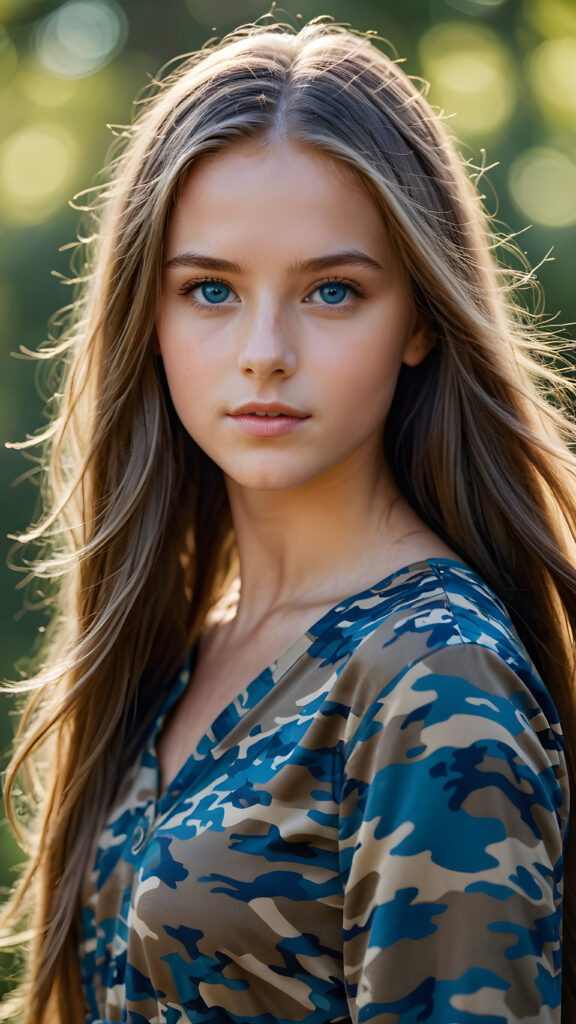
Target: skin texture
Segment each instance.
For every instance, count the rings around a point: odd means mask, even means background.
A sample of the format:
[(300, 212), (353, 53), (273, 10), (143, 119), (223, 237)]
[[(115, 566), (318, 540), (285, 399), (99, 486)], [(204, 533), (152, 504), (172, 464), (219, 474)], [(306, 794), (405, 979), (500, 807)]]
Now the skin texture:
[[(415, 366), (435, 342), (416, 312), (402, 267), (376, 205), (345, 166), (307, 147), (241, 143), (201, 162), (189, 175), (168, 227), (161, 306), (157, 322), (158, 342), (174, 404), (185, 428), (225, 473), (240, 560), (241, 596), (225, 617), (217, 609), (202, 635), (193, 677), (158, 738), (158, 754), (164, 783), (173, 777), (207, 727), (226, 704), (314, 622), (339, 601), (417, 559), (454, 554), (418, 518), (399, 493), (383, 456), (381, 437), (402, 362)], [(283, 402), (305, 417), (281, 437), (248, 436), (230, 415), (242, 404), (256, 402)], [(302, 269), (303, 262), (356, 250), (378, 266), (330, 260), (322, 267)], [(206, 259), (236, 263), (235, 270), (217, 271)], [(191, 253), (204, 257), (192, 265)], [(352, 286), (344, 290), (334, 279)]]
[[(166, 247), (166, 263), (191, 252), (238, 263), (239, 272), (213, 272), (207, 265), (167, 267), (158, 327), (159, 344), (175, 406), (187, 431), (235, 483), (250, 490), (275, 491), (303, 487), (346, 463), (381, 469), (381, 436), (402, 360), (413, 366), (428, 353), (429, 341), (415, 311), (402, 268), (377, 210), (349, 170), (323, 155), (289, 145), (261, 148), (252, 144), (235, 147), (203, 162), (189, 177), (171, 222)], [(254, 400), (285, 403), (307, 417), (285, 436), (261, 439), (245, 435), (229, 415), (238, 406)], [(353, 249), (369, 255), (382, 269), (352, 263), (302, 271), (295, 268), (305, 260)], [(222, 280), (220, 304), (211, 303), (196, 281), (213, 276)], [(319, 285), (328, 279), (346, 280), (351, 287), (332, 292), (344, 300), (330, 305)]]
[[(334, 601), (374, 578), (379, 566), (387, 572), (413, 558), (447, 551), (400, 497), (383, 457), (381, 436), (402, 361), (413, 366), (427, 355), (435, 340), (416, 313), (403, 268), (374, 202), (345, 165), (309, 147), (246, 141), (205, 159), (190, 172), (168, 226), (161, 302), (157, 323), (158, 342), (175, 407), (186, 429), (224, 471), (241, 562), (242, 590), (237, 627), (247, 613), (253, 625), (276, 608)], [(246, 436), (229, 413), (251, 401), (284, 402), (307, 418), (284, 436), (271, 439)], [(329, 261), (321, 269), (301, 270), (301, 263), (352, 250), (366, 254), (378, 267)], [(348, 280), (344, 303), (328, 304), (320, 288), (326, 280)], [(209, 304), (201, 283), (220, 279), (226, 301)], [(236, 263), (236, 271), (217, 272), (205, 259)], [(189, 253), (202, 254), (204, 260), (191, 267)], [(421, 536), (416, 547), (405, 538)]]

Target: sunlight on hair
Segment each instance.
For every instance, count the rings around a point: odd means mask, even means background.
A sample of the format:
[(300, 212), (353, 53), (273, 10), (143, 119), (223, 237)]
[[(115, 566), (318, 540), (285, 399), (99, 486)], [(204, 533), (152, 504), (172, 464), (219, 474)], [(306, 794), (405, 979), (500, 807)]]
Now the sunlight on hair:
[(556, 119), (573, 126), (576, 113), (576, 35), (544, 41), (531, 55), (528, 62), (529, 78), (538, 101), (546, 113)]
[(511, 166), (509, 181), (512, 198), (521, 211), (536, 223), (553, 227), (560, 227), (576, 224), (576, 163), (564, 153), (552, 148), (536, 147), (522, 153)]
[(76, 147), (69, 134), (57, 126), (42, 125), (21, 130), (8, 138), (0, 151), (0, 183), (3, 212), (6, 217), (18, 223), (40, 223), (58, 210), (76, 164)]
[(528, 22), (542, 35), (551, 38), (555, 38), (576, 33), (576, 5), (573, 0), (525, 0), (524, 7), (524, 14)]
[(443, 108), (446, 114), (455, 114), (454, 129), (465, 137), (498, 133), (505, 127), (514, 110), (516, 98), (516, 83), (511, 56), (495, 34), (485, 26), (450, 22), (438, 25), (427, 32), (420, 41), (420, 53), (424, 76), (432, 81), (430, 97), (432, 102)]
[(126, 41), (128, 28), (127, 17), (122, 8), (112, 0), (70, 0), (42, 20), (35, 31), (34, 43), (38, 57), (43, 66), (53, 74), (66, 78), (81, 78), (92, 74), (111, 60), (119, 51)]

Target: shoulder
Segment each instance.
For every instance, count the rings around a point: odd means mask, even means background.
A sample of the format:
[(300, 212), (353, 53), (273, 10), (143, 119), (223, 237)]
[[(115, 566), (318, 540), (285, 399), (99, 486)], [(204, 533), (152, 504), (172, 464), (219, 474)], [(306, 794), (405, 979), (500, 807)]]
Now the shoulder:
[[(434, 558), (404, 570), (360, 597), (345, 612), (349, 630), (356, 619), (363, 635), (339, 671), (333, 694), (341, 705), (348, 706), (347, 739), (354, 745), (366, 730), (374, 731), (375, 721), (407, 739), (417, 721), (434, 743), (457, 742), (459, 731), (464, 730), (469, 742), (489, 732), (495, 741), (523, 734), (536, 739), (546, 758), (556, 762), (563, 746), (556, 709), (546, 688), (516, 632), (504, 605), (477, 574), (459, 562)], [(371, 617), (370, 630), (363, 620)]]
[[(431, 559), (407, 567), (351, 599), (334, 608), (319, 640), (320, 646), (333, 652), (335, 663), (340, 656), (356, 673), (372, 665), (374, 659), (390, 679), (412, 665), (448, 649), (464, 649), (463, 657), (473, 656), (475, 647), (490, 651), (521, 675), (534, 675), (534, 668), (503, 603), (477, 573), (461, 563), (448, 559)], [(314, 655), (314, 643), (309, 653)]]
[(435, 558), (409, 565), (369, 588), (338, 604), (319, 623), (319, 632), (309, 651), (310, 656), (328, 652), (334, 664), (342, 657), (372, 646), (386, 647), (389, 655), (402, 660), (405, 652), (414, 659), (435, 648), (457, 643), (476, 642), (508, 655), (521, 645), (504, 605), (478, 574), (460, 562), (444, 558)]
[(493, 818), (497, 831), (505, 818), (512, 832), (533, 844), (545, 832), (555, 858), (559, 858), (566, 828), (569, 801), (564, 742), (553, 701), (522, 645), (501, 602), (475, 574), (461, 566), (442, 573), (425, 567), (410, 583), (414, 599), (403, 596), (399, 606), (382, 625), (376, 628), (343, 667), (334, 687), (339, 705), (349, 707), (342, 747), (343, 793), (363, 814), (371, 800), (376, 820), (391, 815), (393, 829), (422, 815), (428, 824), (423, 850), (442, 840), (438, 830), (452, 836), (458, 822), (464, 849), (472, 826), (468, 809), (485, 821)]
[[(431, 563), (401, 574), (383, 589), (388, 612), (342, 665), (335, 682), (340, 707), (347, 705), (346, 734), (341, 749), (339, 797), (340, 862), (345, 868), (345, 963), (360, 1004), (394, 1015), (403, 999), (419, 1000), (427, 983), (429, 1011), (435, 1019), (453, 1020), (453, 993), (473, 992), (465, 1006), (494, 1014), (481, 1020), (509, 1020), (514, 1005), (530, 1006), (531, 1019), (556, 1019), (560, 981), (559, 973), (562, 867), (569, 799), (563, 744), (554, 707), (501, 602), (475, 573), (456, 563)], [(442, 978), (443, 964), (449, 966), (450, 985)], [(374, 592), (373, 610), (381, 607)], [(473, 973), (479, 982), (469, 988)]]
[(480, 644), (507, 658), (519, 653), (522, 659), (528, 658), (505, 607), (498, 597), (477, 573), (462, 563), (449, 559), (430, 559), (401, 571), (373, 589), (375, 609), (382, 600), (387, 610), (386, 619), (373, 641), (383, 640), (388, 647), (400, 649), (409, 643), (416, 658), (433, 650), (460, 644)]

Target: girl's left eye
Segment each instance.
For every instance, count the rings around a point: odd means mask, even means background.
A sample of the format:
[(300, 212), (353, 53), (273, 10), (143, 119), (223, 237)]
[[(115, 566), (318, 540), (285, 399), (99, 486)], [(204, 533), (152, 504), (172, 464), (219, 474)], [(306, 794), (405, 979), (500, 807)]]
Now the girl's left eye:
[[(341, 306), (349, 304), (351, 299), (359, 297), (362, 293), (358, 287), (346, 282), (338, 280), (330, 280), (319, 285), (308, 295), (304, 301), (310, 304), (315, 305)], [(317, 295), (320, 299), (313, 299)]]

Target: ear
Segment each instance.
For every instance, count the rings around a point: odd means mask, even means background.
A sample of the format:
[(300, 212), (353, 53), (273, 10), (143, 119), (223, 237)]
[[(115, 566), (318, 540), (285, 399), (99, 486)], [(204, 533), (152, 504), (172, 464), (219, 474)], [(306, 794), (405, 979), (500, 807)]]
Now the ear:
[(412, 367), (416, 366), (425, 359), (436, 343), (436, 337), (432, 327), (432, 322), (427, 316), (419, 311), (416, 311), (414, 325), (405, 347), (402, 360), (405, 365)]

